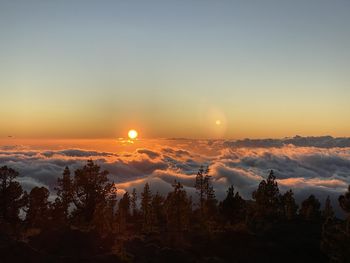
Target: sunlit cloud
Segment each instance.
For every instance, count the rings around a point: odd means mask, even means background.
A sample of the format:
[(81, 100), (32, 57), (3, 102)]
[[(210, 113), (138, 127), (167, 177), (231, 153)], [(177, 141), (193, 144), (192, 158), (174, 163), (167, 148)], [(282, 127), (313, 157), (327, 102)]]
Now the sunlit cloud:
[[(139, 148), (120, 148), (124, 151), (114, 152), (78, 149), (42, 150), (20, 147), (5, 146), (0, 148), (0, 164), (12, 167), (20, 172), (19, 180), (27, 191), (36, 186), (46, 186), (53, 192), (57, 180), (66, 165), (73, 171), (84, 165), (87, 159), (91, 159), (110, 172), (109, 179), (117, 185), (119, 195), (134, 188), (141, 190), (145, 182), (149, 182), (152, 190), (165, 194), (170, 190), (175, 180), (180, 181), (189, 193), (194, 195), (195, 191), (193, 187), (196, 173), (201, 165), (209, 166), (214, 188), (219, 199), (224, 197), (228, 186), (233, 185), (238, 192), (245, 198), (250, 199), (252, 193), (269, 172), (273, 168), (282, 192), (293, 189), (299, 201), (310, 193), (314, 193), (322, 200), (328, 195), (332, 196), (334, 203), (339, 194), (345, 191), (350, 182), (350, 147), (328, 147), (333, 144), (339, 144), (339, 140), (330, 141), (322, 148), (317, 140), (313, 139), (313, 146), (297, 146), (290, 143), (277, 146), (268, 141), (267, 145), (261, 145), (260, 141), (257, 148), (250, 145), (238, 146), (229, 141), (215, 140), (165, 140), (137, 142)], [(346, 140), (342, 140), (346, 145)]]

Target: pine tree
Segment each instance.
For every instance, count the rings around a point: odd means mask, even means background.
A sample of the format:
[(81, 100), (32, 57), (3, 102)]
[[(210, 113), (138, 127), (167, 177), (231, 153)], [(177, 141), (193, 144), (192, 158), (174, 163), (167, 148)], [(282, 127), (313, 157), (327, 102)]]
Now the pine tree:
[(154, 226), (158, 228), (158, 230), (162, 228), (165, 222), (164, 204), (164, 197), (162, 196), (157, 192), (156, 193), (153, 197), (152, 200), (151, 208), (152, 206), (152, 226)]
[(204, 211), (205, 194), (206, 184), (205, 180), (204, 169), (202, 165), (197, 173), (197, 175), (195, 181), (195, 188), (199, 197), (199, 205), (201, 217), (203, 217)]
[(119, 202), (117, 216), (118, 224), (119, 228), (119, 232), (123, 232), (125, 231), (127, 227), (127, 223), (129, 219), (130, 215), (130, 205), (131, 201), (130, 200), (130, 196), (128, 192), (125, 192), (125, 193), (122, 198)]
[(64, 170), (62, 177), (57, 179), (57, 187), (56, 185), (55, 189), (57, 192), (57, 197), (54, 204), (54, 214), (55, 218), (60, 219), (61, 223), (66, 223), (68, 222), (69, 214), (69, 208), (71, 204), (73, 201), (73, 181), (70, 175), (70, 171), (68, 167), (67, 166)]
[(208, 217), (213, 218), (216, 216), (217, 210), (217, 200), (216, 198), (214, 189), (212, 185), (211, 184), (211, 176), (209, 176), (209, 169), (207, 168), (205, 172), (204, 182), (205, 182), (205, 201), (205, 216)]
[(27, 196), (18, 182), (14, 181), (17, 176), (19, 175), (18, 172), (6, 166), (0, 167), (0, 222), (4, 222), (14, 224), (19, 222), (19, 213), (20, 209), (26, 205), (27, 200)]
[(209, 167), (208, 167), (204, 170), (203, 166), (201, 166), (197, 174), (195, 182), (195, 188), (199, 197), (199, 204), (200, 218), (205, 221), (209, 216), (211, 217), (215, 216), (216, 212), (216, 207), (217, 201), (215, 196), (215, 192), (213, 187), (211, 184), (211, 177), (209, 174)]
[(347, 214), (346, 232), (349, 234), (350, 234), (350, 186), (349, 184), (348, 191), (343, 195), (339, 196), (338, 201), (340, 206)]
[(190, 200), (187, 196), (187, 194), (183, 187), (181, 183), (176, 181), (173, 185), (174, 190), (172, 192), (168, 193), (167, 197), (165, 201), (166, 218), (168, 231), (173, 234), (174, 239), (175, 237), (175, 242), (181, 242), (183, 237), (183, 233), (188, 230), (189, 224), (189, 220), (192, 209)]
[(313, 195), (310, 195), (307, 199), (302, 202), (301, 207), (299, 213), (303, 219), (304, 218), (306, 220), (316, 220), (320, 219), (320, 203), (317, 198)]
[(280, 212), (281, 197), (279, 191), (278, 185), (273, 170), (271, 170), (267, 179), (260, 182), (257, 190), (253, 192), (252, 196), (256, 203), (256, 212), (259, 217), (265, 218), (276, 219)]
[(227, 191), (227, 194), (225, 199), (220, 203), (219, 208), (220, 206), (220, 211), (226, 221), (228, 221), (231, 223), (236, 223), (245, 218), (245, 202), (238, 192), (234, 193), (234, 188), (232, 184)]
[(137, 205), (137, 199), (138, 201), (137, 193), (135, 188), (134, 187), (132, 192), (130, 201), (131, 201), (132, 216), (134, 217), (137, 216), (138, 212)]
[(295, 201), (293, 192), (291, 189), (285, 193), (281, 198), (283, 210), (283, 214), (284, 216), (287, 220), (291, 220), (295, 218), (297, 214), (298, 206)]
[(144, 187), (143, 191), (141, 194), (141, 211), (143, 219), (143, 230), (145, 231), (149, 231), (151, 230), (152, 218), (151, 210), (152, 194), (148, 183), (146, 183)]
[(93, 229), (102, 237), (104, 237), (112, 235), (115, 231), (115, 214), (114, 210), (117, 201), (116, 198), (112, 198), (114, 199), (106, 200), (105, 204), (104, 202), (102, 202), (97, 204), (91, 221), (90, 226)]
[(125, 215), (129, 216), (130, 214), (130, 205), (131, 201), (130, 200), (130, 196), (128, 192), (126, 191), (123, 196), (119, 203), (119, 209), (123, 210), (125, 214)]
[(96, 218), (95, 214), (102, 214), (96, 210), (98, 208), (103, 210), (107, 210), (104, 205), (108, 206), (109, 213), (116, 201), (116, 188), (113, 182), (109, 181), (107, 176), (109, 171), (101, 171), (98, 165), (94, 164), (92, 160), (89, 160), (86, 165), (82, 168), (76, 170), (73, 182), (73, 189), (74, 195), (73, 199), (76, 209), (73, 213), (75, 217), (81, 224), (85, 224), (89, 225), (94, 217)]
[(47, 188), (43, 187), (34, 187), (29, 194), (28, 199), (28, 210), (26, 216), (26, 221), (29, 227), (42, 228), (46, 226), (48, 221), (49, 215), (49, 203), (48, 199), (49, 195), (49, 191)]
[(334, 219), (334, 212), (333, 208), (331, 204), (331, 201), (329, 196), (328, 195), (325, 202), (325, 206), (322, 212), (322, 216), (325, 222), (326, 222), (330, 221)]
[(350, 185), (349, 190), (343, 195), (339, 196), (338, 200), (341, 207), (345, 212), (349, 213), (349, 217), (347, 218), (344, 232), (344, 227), (340, 220), (332, 220), (335, 218), (333, 208), (332, 208), (329, 196), (327, 197), (322, 215), (324, 222), (322, 226), (322, 233), (321, 248), (323, 252), (327, 254), (330, 259), (330, 262), (350, 262), (350, 249), (349, 251), (350, 243), (349, 221), (350, 217)]

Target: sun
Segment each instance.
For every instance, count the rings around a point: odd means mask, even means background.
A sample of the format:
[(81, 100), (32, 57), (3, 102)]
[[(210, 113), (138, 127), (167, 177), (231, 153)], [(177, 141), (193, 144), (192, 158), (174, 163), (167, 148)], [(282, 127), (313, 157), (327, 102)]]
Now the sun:
[(136, 139), (138, 135), (138, 132), (136, 130), (132, 129), (130, 131), (129, 129), (128, 136), (131, 140), (132, 140)]

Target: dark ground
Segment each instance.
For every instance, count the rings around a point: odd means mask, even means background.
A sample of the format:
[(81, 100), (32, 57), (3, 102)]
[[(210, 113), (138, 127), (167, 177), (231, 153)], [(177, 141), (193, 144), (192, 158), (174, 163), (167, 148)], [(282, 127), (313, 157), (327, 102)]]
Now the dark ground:
[(111, 237), (103, 239), (99, 238), (97, 234), (68, 229), (44, 232), (31, 238), (28, 242), (16, 241), (5, 235), (0, 235), (0, 262), (117, 262), (179, 262), (183, 263), (190, 262), (235, 262), (239, 263), (264, 262), (278, 263), (329, 262), (327, 257), (320, 251), (320, 224), (296, 220), (292, 223), (277, 223), (257, 235), (244, 230), (228, 230), (215, 233), (205, 237), (195, 233), (187, 234), (185, 240), (176, 246), (164, 244), (164, 238), (155, 233), (137, 237), (124, 241), (123, 249), (116, 254), (112, 247), (113, 241)]

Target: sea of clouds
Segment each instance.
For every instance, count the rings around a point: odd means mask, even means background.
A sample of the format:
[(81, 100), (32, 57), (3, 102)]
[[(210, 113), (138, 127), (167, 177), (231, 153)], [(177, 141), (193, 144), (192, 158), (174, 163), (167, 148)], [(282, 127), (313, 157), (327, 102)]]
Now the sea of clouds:
[(261, 180), (266, 178), (271, 168), (275, 172), (281, 192), (292, 188), (299, 203), (311, 194), (315, 194), (322, 202), (329, 195), (338, 213), (341, 213), (337, 203), (338, 196), (345, 192), (350, 182), (350, 138), (334, 138), (329, 136), (317, 137), (303, 137), (297, 136), (293, 138), (253, 140), (249, 139), (236, 141), (216, 140), (163, 139), (150, 143), (139, 143), (140, 148), (135, 148), (131, 151), (109, 152), (105, 151), (77, 149), (42, 150), (34, 149), (21, 145), (6, 145), (0, 146), (0, 166), (6, 165), (15, 169), (20, 173), (18, 180), (27, 191), (36, 186), (46, 186), (55, 195), (54, 189), (57, 179), (62, 174), (64, 167), (68, 166), (72, 172), (85, 164), (87, 159), (91, 159), (110, 172), (109, 178), (116, 183), (120, 195), (135, 188), (141, 193), (144, 183), (149, 182), (152, 190), (165, 194), (170, 191), (175, 180), (180, 181), (191, 195), (195, 193), (193, 186), (196, 174), (201, 165), (209, 166), (213, 184), (218, 199), (222, 199), (225, 195), (228, 186), (233, 185), (245, 199), (249, 199)]

